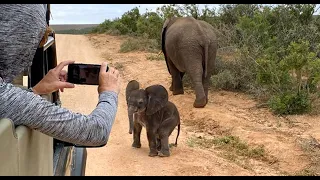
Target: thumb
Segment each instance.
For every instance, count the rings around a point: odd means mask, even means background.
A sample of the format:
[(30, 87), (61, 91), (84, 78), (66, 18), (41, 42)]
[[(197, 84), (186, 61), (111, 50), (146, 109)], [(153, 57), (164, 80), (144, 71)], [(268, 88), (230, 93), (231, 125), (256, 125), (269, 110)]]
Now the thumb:
[(76, 86), (74, 84), (67, 82), (58, 82), (58, 84), (57, 84), (59, 89), (68, 88), (73, 88)]
[(100, 68), (100, 74), (103, 73), (107, 72), (108, 64), (107, 62), (103, 62)]

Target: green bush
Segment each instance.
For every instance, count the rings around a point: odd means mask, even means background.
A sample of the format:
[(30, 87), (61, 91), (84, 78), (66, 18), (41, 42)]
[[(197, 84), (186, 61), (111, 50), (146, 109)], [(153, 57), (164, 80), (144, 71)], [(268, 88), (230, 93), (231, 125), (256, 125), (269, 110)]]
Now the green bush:
[(233, 72), (227, 69), (224, 70), (218, 74), (211, 77), (211, 81), (213, 85), (213, 87), (220, 89), (228, 90), (233, 89), (237, 89), (237, 88), (239, 85), (239, 83), (235, 77), (236, 77), (236, 74)]
[(121, 35), (124, 35), (129, 33), (131, 29), (127, 28), (129, 27), (127, 26), (120, 21), (114, 21), (114, 22), (111, 27), (112, 30), (118, 30), (118, 33), (119, 31)]
[(147, 38), (151, 39), (155, 39), (159, 45), (157, 48), (160, 49), (161, 41), (162, 24), (162, 20), (160, 16), (157, 14), (153, 12), (147, 12), (138, 19), (137, 24), (137, 34), (142, 35), (146, 35)]
[(121, 24), (128, 29), (127, 33), (130, 32), (136, 32), (137, 30), (137, 22), (140, 17), (141, 16), (138, 8), (136, 7), (134, 8), (129, 11), (124, 13), (119, 21), (120, 21)]
[(258, 59), (257, 62), (259, 64), (258, 68), (257, 81), (262, 85), (263, 85), (270, 90), (272, 96), (269, 102), (271, 108), (275, 113), (284, 114), (296, 114), (309, 112), (311, 108), (311, 101), (310, 96), (317, 92), (316, 88), (320, 78), (318, 70), (320, 70), (320, 59), (317, 58), (315, 53), (309, 51), (310, 45), (308, 41), (301, 41), (298, 43), (292, 41), (285, 51), (286, 56), (282, 59), (273, 59), (274, 57), (266, 55), (264, 59)]
[(289, 93), (280, 93), (282, 94), (272, 96), (268, 103), (273, 112), (277, 114), (285, 114), (283, 115), (292, 114), (302, 114), (308, 112), (310, 112), (311, 108), (311, 102), (309, 98), (309, 96), (307, 92), (302, 91), (298, 93), (287, 92)]

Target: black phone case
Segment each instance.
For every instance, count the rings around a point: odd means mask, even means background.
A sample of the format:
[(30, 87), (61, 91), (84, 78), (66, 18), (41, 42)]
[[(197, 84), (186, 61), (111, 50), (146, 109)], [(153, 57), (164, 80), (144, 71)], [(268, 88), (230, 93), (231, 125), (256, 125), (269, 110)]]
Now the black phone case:
[[(73, 64), (70, 64), (68, 67), (68, 76), (67, 81), (74, 84), (85, 85), (99, 85), (99, 74), (101, 65), (93, 64), (88, 64), (77, 63)], [(94, 74), (97, 77), (91, 79), (86, 77), (82, 78), (80, 78), (80, 74), (83, 73), (81, 74), (85, 73), (80, 71), (86, 71), (84, 70), (90, 71), (94, 70), (98, 72)], [(87, 72), (87, 75), (90, 75), (90, 72)], [(109, 68), (107, 65), (107, 70), (108, 72)], [(74, 72), (76, 71), (78, 71), (76, 75)], [(84, 68), (82, 67), (81, 69), (81, 66), (85, 66)], [(75, 69), (79, 69), (77, 70)], [(92, 76), (92, 73), (91, 74)]]

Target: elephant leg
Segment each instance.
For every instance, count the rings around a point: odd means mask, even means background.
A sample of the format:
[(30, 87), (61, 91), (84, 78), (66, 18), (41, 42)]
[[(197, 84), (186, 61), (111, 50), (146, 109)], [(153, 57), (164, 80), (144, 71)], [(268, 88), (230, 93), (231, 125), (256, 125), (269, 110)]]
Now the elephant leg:
[(203, 82), (203, 58), (201, 54), (201, 50), (195, 51), (198, 50), (193, 47), (186, 47), (186, 48), (179, 52), (179, 56), (184, 63), (186, 72), (190, 78), (192, 82), (196, 96), (196, 98), (193, 104), (194, 108), (203, 108), (206, 104), (206, 96), (204, 91)]
[(168, 63), (170, 70), (172, 79), (172, 83), (170, 88), (168, 89), (172, 91), (173, 91), (173, 95), (184, 94), (183, 86), (182, 81), (182, 79), (180, 73), (181, 73), (175, 66), (172, 61), (168, 58)]
[(161, 149), (161, 139), (159, 138), (157, 138), (157, 151), (159, 152)]
[(133, 142), (132, 147), (139, 148), (141, 147), (140, 137), (141, 135), (142, 126), (138, 123), (134, 123), (133, 134)]
[[(181, 82), (183, 79), (183, 75), (184, 77), (185, 72), (180, 72)], [(173, 82), (172, 80), (171, 85), (169, 88), (170, 91), (173, 91)], [(183, 84), (182, 85), (183, 87)]]
[(169, 143), (169, 138), (168, 136), (164, 136), (162, 137), (161, 138), (161, 149), (159, 153), (159, 156), (162, 157), (166, 157), (170, 156)]
[(172, 116), (167, 119), (164, 120), (162, 124), (160, 129), (158, 130), (159, 136), (161, 143), (161, 148), (159, 154), (160, 157), (166, 157), (170, 156), (169, 138), (170, 134), (171, 135), (175, 128), (177, 124), (178, 119), (175, 119), (178, 117), (174, 116)]
[(197, 68), (199, 69), (194, 68), (189, 71), (190, 77), (194, 86), (195, 94), (196, 94), (196, 98), (193, 104), (194, 107), (197, 108), (201, 108), (205, 107), (206, 103), (207, 103), (205, 91), (203, 86), (202, 77), (203, 69), (201, 68)]
[(158, 155), (158, 153), (156, 145), (157, 145), (156, 142), (157, 140), (155, 132), (151, 129), (147, 129), (147, 136), (149, 144), (149, 150), (150, 148), (149, 155), (151, 157), (153, 157)]
[(209, 83), (210, 79), (208, 75), (206, 78), (203, 78), (203, 83), (204, 91), (206, 98), (206, 105), (208, 102), (208, 97)]

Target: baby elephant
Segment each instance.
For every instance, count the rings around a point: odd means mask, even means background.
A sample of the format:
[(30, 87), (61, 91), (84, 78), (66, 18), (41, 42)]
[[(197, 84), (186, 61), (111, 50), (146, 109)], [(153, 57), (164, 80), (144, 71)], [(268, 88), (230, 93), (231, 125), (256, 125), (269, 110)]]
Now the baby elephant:
[(176, 139), (175, 146), (176, 146), (180, 131), (180, 118), (179, 113), (176, 107), (172, 102), (168, 101), (168, 93), (166, 89), (161, 85), (154, 85), (150, 86), (145, 89), (139, 89), (139, 82), (133, 80), (128, 83), (126, 90), (126, 99), (128, 107), (129, 124), (130, 126), (129, 133), (131, 134), (133, 130), (133, 142), (132, 147), (139, 148), (141, 147), (140, 137), (141, 133), (142, 127), (146, 128), (150, 151), (148, 155), (152, 157), (158, 155), (162, 157), (166, 157), (170, 156), (169, 145), (169, 137), (177, 125), (178, 127), (178, 131)]

